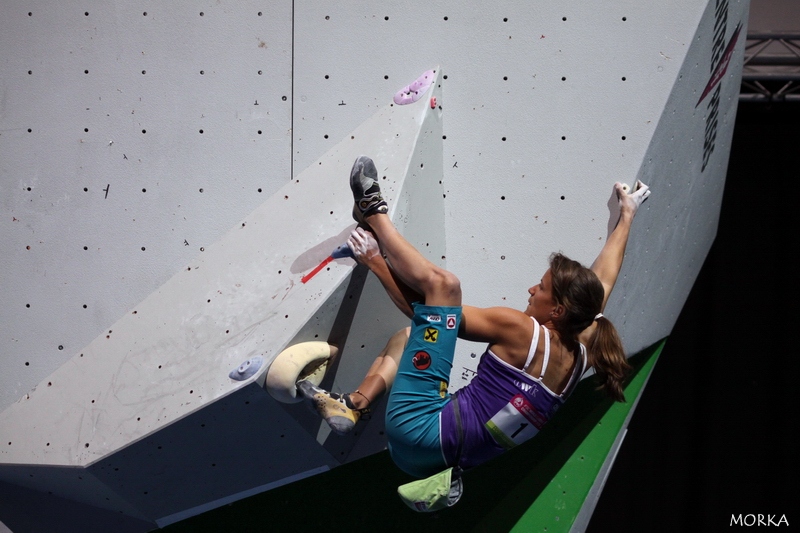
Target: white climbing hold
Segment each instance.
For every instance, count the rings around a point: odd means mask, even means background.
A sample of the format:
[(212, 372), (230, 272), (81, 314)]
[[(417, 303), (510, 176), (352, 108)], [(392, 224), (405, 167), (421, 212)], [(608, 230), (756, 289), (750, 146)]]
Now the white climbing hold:
[(264, 360), (262, 356), (258, 355), (250, 358), (245, 361), (240, 365), (229, 373), (230, 378), (237, 381), (243, 381), (255, 375), (262, 365)]

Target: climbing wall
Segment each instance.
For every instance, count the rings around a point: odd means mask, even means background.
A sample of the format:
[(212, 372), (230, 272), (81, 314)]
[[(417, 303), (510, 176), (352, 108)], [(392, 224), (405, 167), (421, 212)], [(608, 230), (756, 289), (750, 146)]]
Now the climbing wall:
[[(393, 172), (401, 207), (394, 218), (429, 256), (460, 275), (467, 304), (525, 307), (528, 287), (538, 282), (554, 250), (591, 263), (613, 224), (609, 202), (614, 181), (644, 180), (655, 191), (636, 219), (623, 272), (605, 314), (618, 325), (630, 354), (668, 335), (714, 238), (735, 111), (747, 12), (747, 0), (678, 1), (662, 5), (499, 2), (482, 11), (460, 2), (412, 2), (383, 8), (372, 2), (135, 2), (85, 6), (74, 1), (16, 0), (0, 6), (0, 229), (5, 247), (1, 261), (3, 305), (0, 309), (0, 456), (4, 494), (50, 490), (61, 509), (77, 500), (131, 518), (131, 530), (177, 520), (244, 494), (315, 473), (382, 448), (381, 426), (371, 422), (356, 441), (339, 443), (297, 406), (278, 406), (259, 386), (264, 374), (242, 386), (223, 382), (228, 370), (260, 350), (240, 314), (245, 305), (271, 313), (257, 301), (276, 295), (254, 289), (301, 281), (353, 223), (336, 203), (330, 224), (311, 222), (336, 194), (345, 194), (349, 161), (365, 150)], [(357, 332), (376, 319), (386, 334), (401, 323), (375, 281), (340, 261), (314, 279), (325, 299), (296, 291), (292, 305), (305, 318), (283, 331), (280, 342), (262, 334), (263, 353), (272, 355), (287, 342), (334, 336), (347, 343), (331, 385), (346, 391), (382, 345), (378, 334), (360, 339), (339, 321), (343, 302), (357, 300), (348, 319)], [(260, 451), (276, 469), (266, 476), (225, 455), (225, 430), (246, 431), (253, 418), (261, 420), (278, 420), (293, 444), (270, 444)], [(439, 67), (438, 101), (427, 124), (420, 113), (414, 127), (393, 123), (392, 94), (428, 69)], [(139, 379), (126, 354), (139, 354), (145, 338), (164, 339), (151, 363), (173, 366), (169, 378), (186, 398), (166, 401), (173, 413), (148, 412), (155, 378)], [(48, 395), (81, 424), (72, 428), (81, 438), (52, 451), (54, 439), (19, 406), (32, 396)], [(183, 346), (194, 346), (204, 357), (170, 356), (176, 340), (154, 319), (132, 336), (114, 325), (144, 307), (171, 324), (203, 324)], [(250, 253), (240, 237), (230, 254), (214, 252), (266, 205), (273, 205), (257, 236), (294, 236), (306, 247), (268, 249), (255, 239)], [(144, 413), (158, 422), (146, 430), (134, 430), (136, 410), (105, 410), (80, 379), (103, 371), (121, 387), (108, 392), (123, 406), (142, 404)], [(233, 306), (208, 311), (210, 282), (181, 293), (175, 277), (203, 276), (207, 260), (227, 282)], [(337, 179), (342, 187), (281, 208), (282, 188), (302, 180), (305, 172), (321, 183)], [(461, 343), (450, 385), (455, 389), (470, 379), (483, 346)], [(244, 289), (229, 275), (243, 264), (256, 264), (251, 253), (290, 269), (251, 269)], [(227, 469), (231, 490), (220, 494), (208, 484), (219, 464)], [(201, 472), (189, 492), (169, 502), (186, 470)], [(151, 471), (141, 466), (171, 443), (179, 464), (161, 458)], [(87, 397), (70, 405), (71, 398), (53, 376), (62, 376)], [(109, 341), (120, 359), (115, 371), (99, 343)], [(166, 472), (163, 499), (154, 502), (151, 485)], [(400, 156), (391, 152), (399, 135), (414, 135)], [(121, 427), (107, 439), (93, 440), (99, 419), (103, 428)], [(308, 461), (294, 466), (291, 449), (299, 442)], [(38, 449), (18, 449), (33, 431)], [(384, 124), (353, 133), (377, 117)], [(11, 503), (1, 513), (17, 513)]]

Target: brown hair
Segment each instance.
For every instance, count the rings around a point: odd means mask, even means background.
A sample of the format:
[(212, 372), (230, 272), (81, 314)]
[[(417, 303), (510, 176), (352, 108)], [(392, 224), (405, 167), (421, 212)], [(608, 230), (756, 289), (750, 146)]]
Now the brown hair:
[[(564, 312), (554, 323), (557, 331), (568, 349), (574, 351), (578, 344), (578, 335), (593, 323), (597, 314), (601, 312), (604, 295), (604, 289), (597, 275), (591, 270), (559, 253), (553, 253), (550, 257), (550, 266), (552, 278), (552, 291), (556, 302), (564, 307)], [(597, 320), (597, 326), (588, 346), (589, 364), (593, 366), (600, 381), (599, 388), (616, 401), (625, 401), (622, 385), (630, 366), (627, 362), (621, 340), (613, 324), (604, 316)]]

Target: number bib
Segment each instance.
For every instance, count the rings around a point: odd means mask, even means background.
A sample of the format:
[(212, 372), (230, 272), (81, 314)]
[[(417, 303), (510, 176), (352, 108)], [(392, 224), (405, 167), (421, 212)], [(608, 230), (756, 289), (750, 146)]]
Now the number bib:
[(517, 394), (485, 424), (486, 427), (496, 441), (506, 449), (512, 448), (526, 441), (535, 436), (548, 419), (539, 411), (521, 394)]

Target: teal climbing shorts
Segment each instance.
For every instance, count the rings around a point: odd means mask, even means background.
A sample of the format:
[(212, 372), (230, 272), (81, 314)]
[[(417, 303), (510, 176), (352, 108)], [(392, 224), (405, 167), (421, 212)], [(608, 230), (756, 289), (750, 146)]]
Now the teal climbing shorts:
[(386, 429), (390, 453), (397, 466), (407, 473), (419, 477), (427, 477), (447, 467), (441, 448), (439, 414), (450, 399), (447, 389), (450, 378), (462, 307), (427, 306), (422, 304), (415, 304), (410, 335), (399, 365), (397, 374), (389, 396), (386, 415)]

